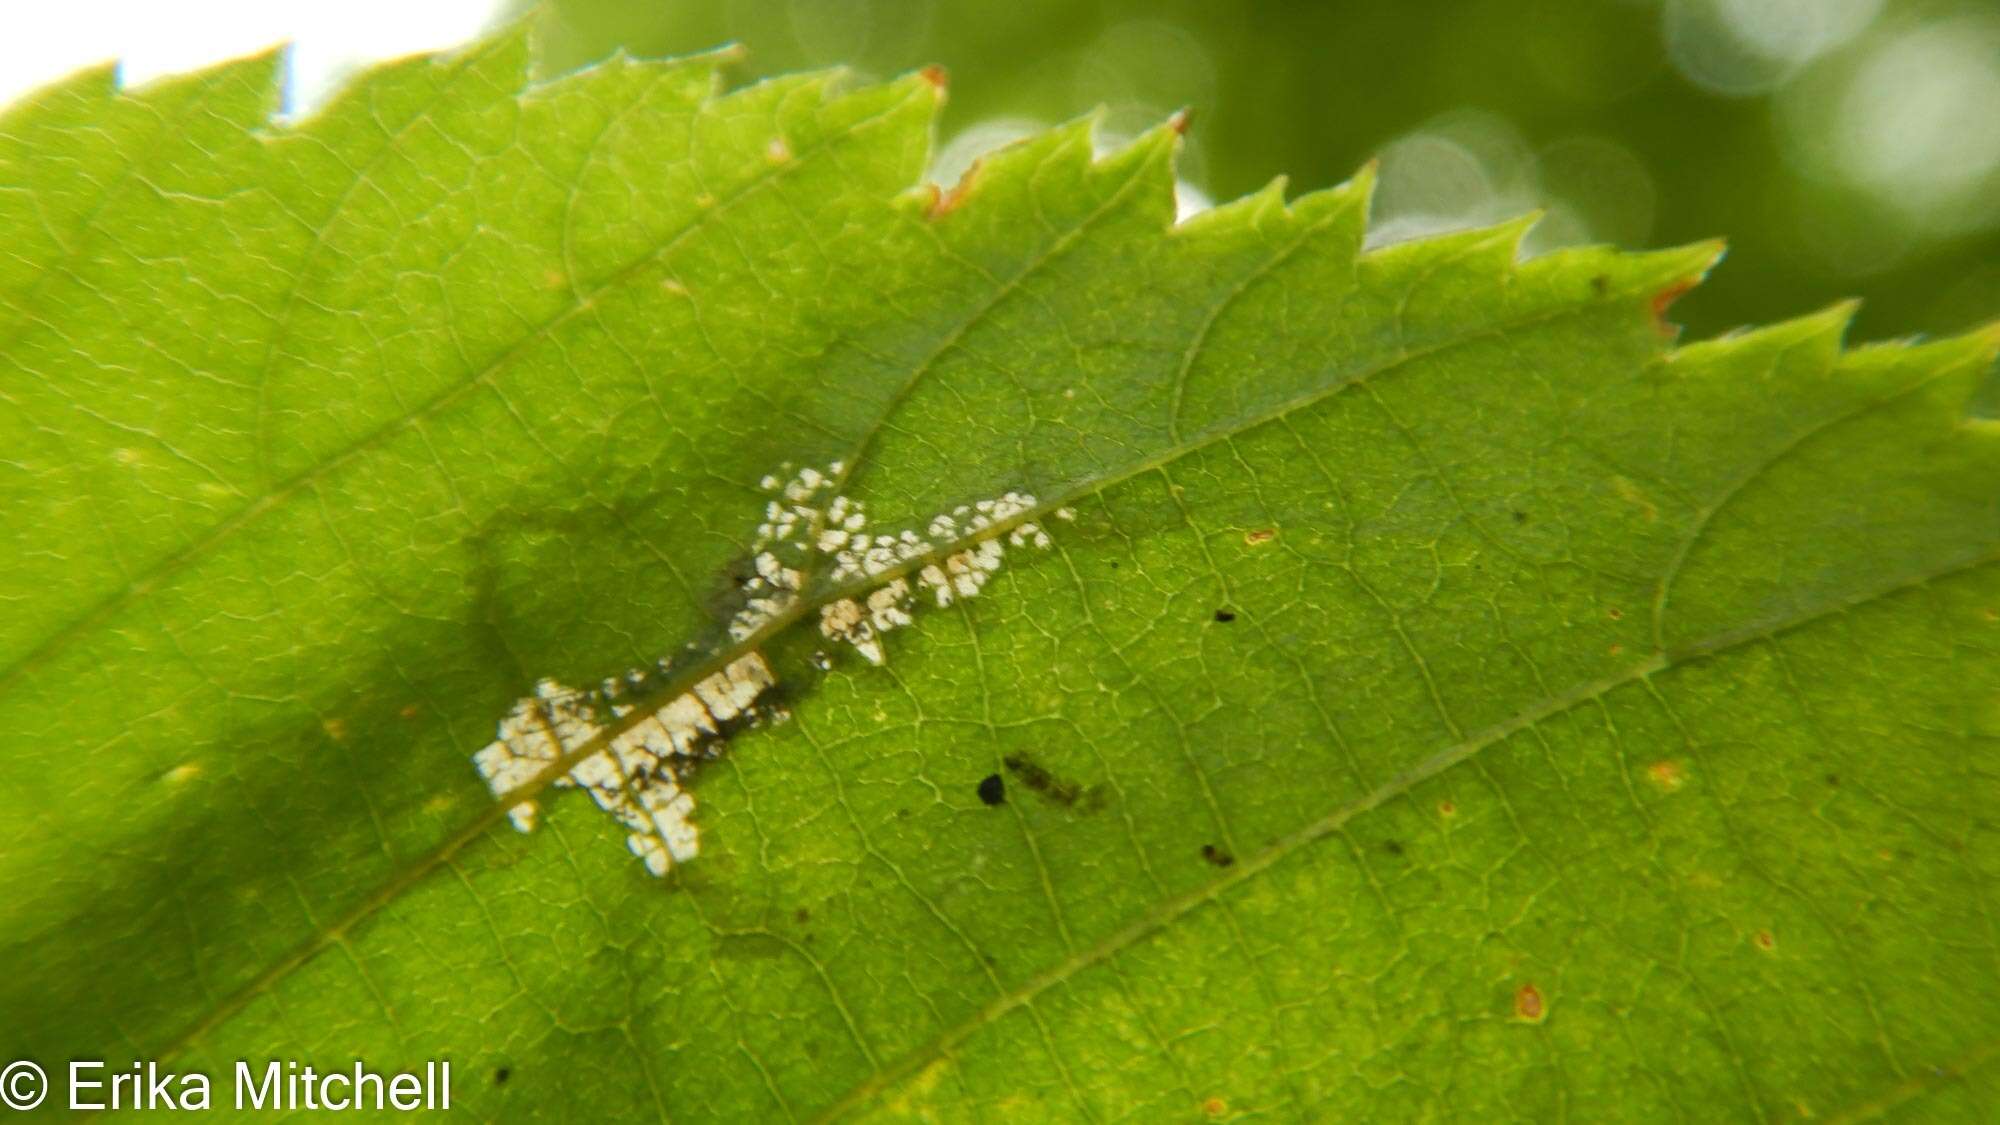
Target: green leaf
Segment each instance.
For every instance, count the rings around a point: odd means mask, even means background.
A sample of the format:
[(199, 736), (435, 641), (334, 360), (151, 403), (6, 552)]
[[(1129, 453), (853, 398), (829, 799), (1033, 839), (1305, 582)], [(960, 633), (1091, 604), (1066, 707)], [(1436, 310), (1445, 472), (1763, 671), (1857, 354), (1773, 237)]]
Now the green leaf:
[[(16, 539), (0, 594), (0, 940), (6, 1057), (158, 1059), (229, 1082), (237, 1058), (393, 1069), (452, 1059), (455, 1109), (480, 1117), (1417, 1118), (1982, 1117), (2000, 1099), (1994, 740), (2000, 733), (2000, 444), (1964, 407), (1988, 375), (2000, 335), (1843, 350), (1844, 308), (1713, 342), (1670, 348), (1659, 309), (1713, 262), (1714, 245), (1639, 255), (1588, 248), (1517, 261), (1525, 222), (1361, 253), (1368, 180), (1286, 201), (1279, 186), (1173, 227), (1170, 125), (1097, 160), (1084, 122), (1004, 150), (946, 197), (921, 187), (936, 76), (859, 87), (817, 74), (721, 92), (716, 57), (605, 65), (528, 86), (524, 40), (509, 34), (458, 56), (378, 69), (309, 121), (272, 125), (275, 59), (257, 58), (128, 94), (87, 73), (0, 117), (0, 485)], [(700, 852), (657, 879), (627, 851), (628, 828), (551, 780), (753, 653), (777, 680), (676, 773), (694, 799)], [(871, 533), (916, 528), (919, 552), (875, 577), (835, 577), (834, 556), (758, 540), (773, 492), (809, 468), (865, 507)], [(498, 803), (471, 759), (539, 679), (584, 686), (648, 668), (620, 697), (573, 705), (599, 731)], [(903, 575), (911, 623), (876, 637), (884, 663), (822, 632), (822, 614)], [(1017, 538), (983, 588), (940, 607), (922, 568)], [(796, 598), (751, 583), (764, 552), (800, 562)], [(541, 827), (510, 832), (506, 804), (533, 795)], [(1033, 496), (974, 534), (974, 504)]]

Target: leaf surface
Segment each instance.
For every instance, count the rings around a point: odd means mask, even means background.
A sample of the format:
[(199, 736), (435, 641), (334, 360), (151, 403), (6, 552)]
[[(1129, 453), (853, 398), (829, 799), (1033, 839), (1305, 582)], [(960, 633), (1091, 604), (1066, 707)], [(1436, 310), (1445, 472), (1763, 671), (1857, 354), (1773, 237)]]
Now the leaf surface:
[[(529, 85), (526, 42), (508, 34), (454, 57), (375, 70), (314, 119), (273, 126), (274, 59), (254, 59), (131, 93), (87, 73), (0, 117), (0, 478), (16, 540), (0, 595), (0, 941), (8, 1057), (157, 1057), (222, 1076), (237, 1057), (459, 1068), (453, 1105), (487, 1117), (1406, 1118), (1977, 1117), (2000, 1098), (1994, 739), (2000, 732), (2000, 445), (1964, 405), (1988, 375), (2000, 336), (1844, 349), (1845, 308), (1712, 342), (1671, 347), (1660, 309), (1713, 263), (1715, 246), (1639, 254), (1582, 248), (1518, 262), (1522, 222), (1361, 253), (1368, 180), (1286, 201), (1279, 186), (1173, 227), (1171, 125), (1098, 159), (1084, 122), (1003, 150), (948, 195), (920, 188), (937, 77), (859, 86), (816, 74), (724, 91), (716, 57), (605, 65)], [(735, 732), (691, 782), (702, 854), (653, 879), (590, 800), (536, 783), (542, 827), (517, 835), (469, 759), (538, 679), (588, 685), (670, 657), (641, 693), (656, 707), (751, 652), (769, 663), (788, 721)], [(1030, 508), (863, 579), (808, 566), (799, 598), (736, 637), (774, 479), (819, 466), (888, 529), (1015, 492)], [(1029, 522), (1053, 543), (1015, 546), (977, 596), (914, 604), (877, 666), (816, 628), (822, 610)]]

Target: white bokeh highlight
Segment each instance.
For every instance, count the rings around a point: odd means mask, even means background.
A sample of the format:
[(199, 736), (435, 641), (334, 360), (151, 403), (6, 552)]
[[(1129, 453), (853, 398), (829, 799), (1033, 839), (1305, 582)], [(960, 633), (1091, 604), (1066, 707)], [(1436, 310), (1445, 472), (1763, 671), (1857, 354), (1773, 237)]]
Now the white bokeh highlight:
[(2000, 19), (1965, 18), (1922, 25), (1873, 45), (1854, 72), (1831, 120), (1830, 150), (1839, 171), (1854, 184), (1926, 225), (1948, 228), (1985, 226), (2000, 212), (2000, 85)]
[(12, 0), (0, 21), (0, 106), (78, 69), (109, 61), (118, 61), (121, 81), (126, 87), (290, 43), (284, 107), (287, 114), (308, 112), (325, 101), (353, 71), (380, 60), (460, 45), (491, 25), (501, 10), (500, 0), (338, 0), (73, 0), (54, 4)]

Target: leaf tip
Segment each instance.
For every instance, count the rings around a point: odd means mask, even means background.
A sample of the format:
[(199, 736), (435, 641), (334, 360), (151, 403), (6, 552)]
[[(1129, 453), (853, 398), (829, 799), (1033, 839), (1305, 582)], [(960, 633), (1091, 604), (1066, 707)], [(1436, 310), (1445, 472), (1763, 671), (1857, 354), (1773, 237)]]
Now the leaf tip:
[(1545, 208), (1535, 208), (1512, 218), (1501, 221), (1487, 229), (1492, 242), (1511, 247), (1513, 261), (1519, 262), (1525, 257), (1524, 246), (1527, 235), (1548, 215)]
[(1716, 237), (1691, 243), (1685, 249), (1697, 259), (1696, 279), (1700, 280), (1726, 257), (1728, 250), (1728, 244), (1726, 238)]
[(1379, 178), (1380, 162), (1378, 158), (1372, 158), (1363, 164), (1342, 184), (1333, 189), (1345, 198), (1357, 201), (1359, 212), (1365, 225), (1372, 210), (1372, 204)]
[(1835, 302), (1802, 319), (1812, 325), (1814, 330), (1831, 338), (1833, 351), (1839, 351), (1862, 304), (1860, 298), (1847, 298)]

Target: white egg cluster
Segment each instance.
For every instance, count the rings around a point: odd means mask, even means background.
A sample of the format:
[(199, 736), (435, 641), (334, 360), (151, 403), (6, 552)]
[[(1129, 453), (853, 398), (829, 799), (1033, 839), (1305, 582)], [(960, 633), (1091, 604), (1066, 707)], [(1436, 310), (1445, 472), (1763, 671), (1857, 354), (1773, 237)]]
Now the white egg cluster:
[[(605, 748), (585, 757), (552, 783), (559, 788), (580, 787), (628, 830), (627, 846), (656, 877), (699, 853), (699, 835), (691, 819), (695, 801), (680, 785), (680, 773), (693, 763), (711, 756), (720, 739), (735, 727), (783, 717), (782, 712), (758, 711), (754, 703), (775, 680), (762, 654), (753, 652), (736, 660), (611, 738)], [(637, 671), (622, 679), (607, 680), (594, 692), (577, 691), (549, 679), (538, 683), (535, 694), (519, 701), (500, 725), (495, 740), (472, 757), (493, 794), (503, 802), (560, 760), (603, 736), (605, 719), (621, 723), (635, 713), (633, 705), (621, 701), (645, 676)], [(538, 810), (533, 799), (514, 801), (508, 815), (518, 831), (534, 829)]]
[[(655, 876), (699, 854), (699, 835), (691, 819), (695, 800), (681, 785), (688, 767), (717, 753), (724, 739), (739, 727), (787, 718), (782, 709), (757, 704), (775, 679), (762, 653), (751, 651), (638, 720), (632, 699), (669, 667), (634, 671), (585, 692), (545, 679), (500, 722), (495, 739), (472, 758), (518, 831), (533, 830), (539, 809), (531, 796), (517, 796), (559, 761), (586, 755), (553, 781), (557, 788), (581, 788), (628, 830), (627, 845)], [(924, 533), (869, 534), (864, 502), (834, 494), (845, 468), (838, 461), (824, 470), (807, 467), (786, 479), (766, 475), (760, 486), (771, 494), (752, 546), (751, 573), (742, 579), (743, 602), (727, 622), (731, 642), (749, 641), (797, 604), (809, 575), (825, 570), (834, 585), (883, 580), (866, 593), (829, 602), (820, 609), (820, 631), (877, 664), (884, 661), (883, 634), (914, 623), (914, 607), (922, 596), (942, 607), (976, 595), (1002, 564), (1008, 547), (1049, 549), (1050, 535), (1034, 522), (1011, 523), (1036, 509), (1036, 497), (1018, 491), (956, 508), (929, 519)], [(1054, 516), (1069, 521), (1075, 513), (1063, 507)]]
[(843, 463), (835, 462), (824, 472), (808, 466), (784, 482), (776, 475), (766, 475), (759, 484), (765, 491), (779, 494), (767, 503), (752, 546), (754, 573), (743, 583), (747, 602), (731, 618), (727, 631), (734, 642), (748, 639), (797, 601), (803, 579), (803, 571), (811, 560), (812, 539), (824, 535), (826, 525), (845, 520), (862, 520), (859, 504), (836, 497), (830, 506), (819, 503), (845, 469)]
[[(836, 583), (878, 577), (928, 558), (912, 579), (900, 573), (864, 595), (830, 602), (820, 609), (820, 629), (825, 637), (850, 645), (870, 662), (880, 664), (887, 657), (880, 638), (889, 631), (912, 624), (915, 600), (926, 593), (942, 608), (957, 599), (975, 596), (1002, 564), (1008, 546), (1047, 549), (1053, 544), (1047, 532), (1035, 523), (1023, 522), (1006, 529), (1004, 544), (999, 533), (937, 559), (940, 552), (1035, 510), (1037, 499), (1032, 495), (1012, 490), (999, 497), (961, 506), (931, 518), (922, 533), (908, 527), (892, 534), (869, 533), (865, 503), (835, 494), (825, 506), (822, 518), (812, 522), (812, 550), (832, 559), (831, 580)], [(775, 477), (764, 478), (766, 490), (782, 490), (787, 501), (812, 503), (833, 486), (841, 468), (836, 462), (828, 476), (809, 468), (782, 486)], [(1074, 519), (1073, 511), (1063, 507), (1054, 514), (1064, 520)], [(789, 536), (789, 525), (779, 524), (775, 540)], [(758, 555), (758, 569), (765, 571), (764, 554)]]

